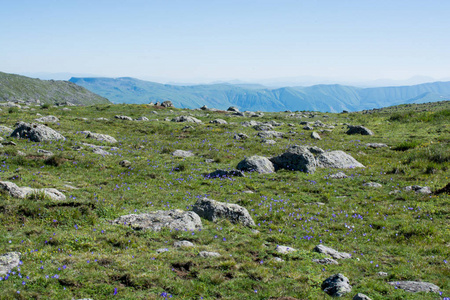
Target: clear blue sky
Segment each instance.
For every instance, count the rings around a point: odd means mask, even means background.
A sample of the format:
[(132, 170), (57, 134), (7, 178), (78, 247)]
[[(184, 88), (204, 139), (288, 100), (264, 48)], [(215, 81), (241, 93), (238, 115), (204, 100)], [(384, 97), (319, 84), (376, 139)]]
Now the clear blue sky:
[(438, 79), (450, 77), (450, 1), (446, 0), (304, 0), (206, 0), (191, 1), (151, 0), (108, 1), (98, 0), (81, 1), (49, 0), (0, 0), (0, 71), (11, 73), (54, 72), (86, 73), (111, 77), (128, 76), (140, 78), (158, 78), (177, 81), (186, 81), (230, 79), (250, 80), (281, 77), (312, 76), (347, 79), (407, 78), (416, 75), (427, 75)]

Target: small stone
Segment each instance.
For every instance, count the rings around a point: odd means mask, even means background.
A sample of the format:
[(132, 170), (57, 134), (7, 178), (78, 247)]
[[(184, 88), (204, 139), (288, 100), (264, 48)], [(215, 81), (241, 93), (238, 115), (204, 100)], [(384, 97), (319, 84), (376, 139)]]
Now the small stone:
[(382, 187), (382, 185), (378, 183), (374, 182), (366, 182), (368, 183), (364, 183), (363, 186), (367, 187), (380, 188)]
[(311, 138), (315, 139), (316, 140), (321, 140), (321, 138), (319, 134), (317, 132), (313, 131), (311, 134)]
[(343, 252), (339, 252), (336, 250), (326, 246), (319, 244), (313, 250), (313, 251), (324, 254), (329, 255), (333, 258), (336, 259), (347, 259), (351, 258), (351, 255), (347, 253)]
[(157, 249), (156, 251), (158, 254), (161, 253), (167, 252), (170, 250), (167, 248), (159, 248), (161, 249)]
[(371, 298), (370, 298), (364, 294), (360, 293), (356, 294), (352, 299), (353, 300), (371, 300)]
[(286, 254), (297, 251), (297, 249), (290, 247), (286, 246), (282, 246), (278, 245), (276, 249), (277, 252), (281, 254)]
[(119, 164), (121, 167), (125, 167), (127, 168), (131, 166), (131, 162), (127, 160), (123, 160), (119, 162)]
[(408, 292), (431, 292), (438, 293), (440, 289), (439, 287), (431, 283), (424, 282), (410, 281), (398, 281), (394, 282), (389, 282), (387, 283), (396, 287), (404, 290)]
[(171, 154), (176, 157), (181, 157), (183, 158), (195, 156), (195, 154), (190, 151), (178, 150), (176, 150)]
[(335, 260), (330, 258), (326, 258), (322, 259), (313, 259), (312, 262), (313, 262), (324, 265), (335, 264), (337, 265), (339, 263)]
[(216, 252), (200, 251), (202, 252), (199, 252), (198, 256), (203, 258), (214, 257), (220, 257), (221, 255), (220, 253)]
[(193, 243), (189, 241), (184, 240), (182, 241), (178, 241), (174, 242), (174, 247), (180, 248), (185, 247), (194, 247), (194, 244)]

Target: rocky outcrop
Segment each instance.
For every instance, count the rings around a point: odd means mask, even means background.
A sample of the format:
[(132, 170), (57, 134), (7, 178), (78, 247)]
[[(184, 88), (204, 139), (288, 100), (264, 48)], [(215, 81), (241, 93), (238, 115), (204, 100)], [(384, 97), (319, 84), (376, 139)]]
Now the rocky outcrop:
[(245, 226), (254, 226), (255, 224), (253, 220), (247, 210), (243, 207), (236, 204), (220, 202), (218, 201), (206, 198), (202, 198), (197, 201), (193, 206), (192, 210), (200, 216), (210, 221), (215, 222), (220, 219), (226, 219), (235, 224), (239, 223)]
[(28, 139), (35, 142), (51, 141), (60, 140), (65, 140), (65, 137), (53, 129), (42, 124), (19, 122), (16, 125), (16, 129), (12, 132), (10, 136), (18, 138)]

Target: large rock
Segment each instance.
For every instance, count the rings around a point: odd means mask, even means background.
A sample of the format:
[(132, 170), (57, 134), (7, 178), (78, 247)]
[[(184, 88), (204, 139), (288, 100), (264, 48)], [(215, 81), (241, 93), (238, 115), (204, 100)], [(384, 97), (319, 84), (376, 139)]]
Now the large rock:
[(237, 107), (231, 106), (226, 110), (228, 111), (235, 112), (239, 112), (239, 109)]
[(125, 120), (132, 121), (133, 119), (131, 117), (123, 115), (116, 115), (115, 117), (116, 119)]
[(0, 275), (5, 275), (14, 268), (18, 266), (19, 266), (21, 253), (19, 252), (9, 252), (0, 256)]
[(265, 174), (266, 173), (271, 173), (275, 172), (275, 169), (272, 162), (267, 158), (265, 157), (254, 155), (255, 156), (248, 157), (238, 163), (237, 168), (238, 170), (251, 172), (254, 171)]
[(202, 123), (202, 121), (193, 117), (189, 116), (179, 116), (172, 119), (170, 120), (173, 122), (183, 122), (198, 123), (198, 124)]
[(254, 226), (255, 224), (253, 220), (247, 210), (243, 207), (236, 204), (226, 203), (220, 202), (210, 199), (206, 198), (202, 198), (197, 201), (194, 205), (192, 209), (196, 213), (200, 216), (206, 219), (214, 222), (220, 219), (227, 219), (233, 223), (239, 223), (245, 226)]
[(36, 189), (28, 187), (19, 187), (14, 183), (6, 181), (0, 181), (0, 189), (9, 193), (12, 197), (24, 199), (32, 196), (33, 195), (37, 195), (42, 194), (47, 197), (53, 200), (57, 200), (61, 201), (66, 199), (66, 196), (58, 190), (53, 188)]
[(233, 138), (236, 140), (241, 140), (248, 139), (248, 135), (247, 135), (243, 133), (237, 133), (239, 134), (235, 134)]
[(313, 154), (305, 147), (296, 145), (292, 145), (288, 150), (288, 151), (278, 156), (270, 158), (270, 160), (274, 165), (276, 170), (281, 169), (300, 171), (310, 173), (314, 173), (316, 168), (316, 160)]
[(321, 288), (324, 292), (333, 297), (340, 297), (350, 292), (351, 292), (352, 288), (350, 284), (349, 283), (349, 279), (343, 275), (339, 273), (334, 275), (333, 275), (328, 278), (322, 283)]
[(163, 211), (161, 210), (148, 213), (124, 215), (110, 222), (113, 224), (118, 224), (127, 225), (137, 230), (146, 230), (159, 231), (164, 228), (183, 230), (192, 230), (201, 229), (202, 225), (200, 217), (194, 212), (188, 212), (176, 209), (174, 210)]
[(326, 246), (319, 244), (312, 250), (316, 252), (325, 254), (330, 256), (335, 259), (347, 259), (351, 258), (351, 255), (347, 253), (343, 252), (339, 252), (336, 250)]
[(207, 177), (212, 178), (233, 177), (245, 177), (244, 173), (242, 171), (238, 170), (225, 170), (219, 169), (207, 175)]
[(317, 132), (313, 131), (311, 134), (311, 138), (315, 139), (316, 140), (321, 140), (321, 138), (319, 134)]
[(426, 194), (431, 194), (431, 191), (429, 187), (427, 186), (422, 186), (414, 185), (412, 186), (408, 186), (404, 188), (406, 192), (407, 191), (413, 191), (417, 193)]
[(56, 131), (42, 124), (19, 122), (16, 125), (16, 129), (11, 133), (11, 137), (21, 138), (25, 139), (29, 139), (35, 142), (49, 141), (58, 140), (65, 140), (65, 137)]
[(339, 150), (337, 151), (326, 152), (316, 157), (317, 165), (323, 168), (352, 168), (359, 167), (364, 168), (365, 166), (360, 163), (350, 155), (342, 151)]
[(59, 122), (59, 120), (56, 116), (48, 115), (49, 116), (44, 116), (40, 118), (36, 119), (35, 120), (35, 121), (43, 123), (48, 122), (54, 123)]
[(404, 290), (408, 292), (435, 292), (435, 293), (439, 292), (440, 288), (437, 286), (431, 283), (424, 282), (408, 281), (398, 281), (394, 282), (389, 282), (387, 283), (396, 287)]
[(117, 140), (111, 136), (105, 134), (101, 134), (97, 133), (88, 132), (86, 138), (93, 139), (94, 139), (98, 141), (109, 143), (117, 143)]
[(358, 126), (348, 125), (348, 130), (346, 133), (346, 134), (351, 135), (355, 134), (368, 135), (374, 135), (374, 133), (370, 130), (363, 126)]

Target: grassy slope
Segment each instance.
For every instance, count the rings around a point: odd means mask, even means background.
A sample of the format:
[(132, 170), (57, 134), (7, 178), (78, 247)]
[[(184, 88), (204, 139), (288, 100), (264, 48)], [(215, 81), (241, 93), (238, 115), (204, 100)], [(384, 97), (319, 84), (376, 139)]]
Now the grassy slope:
[[(342, 299), (350, 299), (359, 291), (375, 299), (440, 299), (438, 294), (410, 294), (390, 286), (385, 282), (399, 280), (423, 280), (440, 286), (444, 296), (450, 296), (449, 240), (449, 195), (428, 196), (405, 193), (390, 195), (389, 191), (414, 184), (430, 186), (433, 191), (444, 186), (449, 182), (449, 101), (439, 105), (403, 106), (375, 111), (370, 114), (318, 114), (312, 121), (318, 119), (328, 124), (364, 124), (375, 132), (375, 136), (349, 136), (344, 134), (345, 126), (339, 125), (319, 141), (312, 140), (297, 119), (289, 118), (287, 113), (267, 113), (260, 121), (275, 120), (286, 124), (276, 129), (288, 133), (291, 129), (297, 132), (277, 141), (277, 145), (262, 145), (255, 136), (255, 129), (242, 127), (238, 124), (247, 119), (205, 112), (191, 112), (206, 123), (187, 131), (181, 130), (186, 124), (161, 121), (166, 117), (183, 114), (179, 109), (157, 110), (158, 116), (152, 113), (155, 108), (144, 105), (102, 105), (72, 108), (69, 112), (54, 107), (48, 110), (0, 112), (2, 124), (12, 127), (17, 120), (32, 121), (37, 113), (55, 115), (60, 118), (59, 124), (48, 124), (66, 136), (65, 142), (39, 143), (13, 139), (18, 145), (2, 147), (1, 180), (13, 181), (20, 186), (55, 187), (66, 192), (67, 200), (62, 202), (39, 199), (21, 200), (0, 194), (0, 254), (11, 251), (23, 252), (21, 270), (0, 283), (0, 299), (68, 299), (75, 298), (110, 299), (164, 299), (160, 294), (167, 293), (178, 299), (265, 299), (289, 295), (301, 299), (326, 299), (320, 288), (321, 281), (338, 272), (348, 276), (354, 291)], [(268, 175), (250, 174), (243, 178), (205, 180), (203, 174), (219, 168), (233, 168), (244, 156), (256, 154), (270, 156), (282, 153), (286, 147), (294, 143), (319, 146), (324, 149), (347, 151), (367, 167), (363, 169), (343, 170), (351, 177), (335, 181), (326, 177), (337, 170), (320, 169), (314, 174), (283, 171)], [(250, 229), (224, 221), (216, 223), (203, 220), (204, 230), (194, 232), (164, 231), (158, 233), (134, 231), (128, 227), (108, 225), (108, 221), (125, 214), (175, 208), (187, 209), (203, 194), (217, 200), (240, 204), (247, 208), (258, 225), (259, 234), (253, 234)], [(88, 149), (76, 152), (70, 148), (84, 141), (81, 130), (110, 134), (119, 140), (117, 155), (103, 157), (95, 155)], [(312, 263), (310, 259), (324, 257), (311, 251), (319, 242), (353, 255), (353, 259), (340, 261), (339, 265), (322, 266)], [(368, 142), (383, 142), (393, 148), (406, 142), (413, 148), (402, 152), (386, 148), (372, 149), (363, 145)], [(286, 262), (273, 262), (276, 245), (285, 245), (299, 249), (295, 253), (281, 256)], [(48, 164), (36, 149), (51, 149), (63, 163), (58, 166)], [(158, 118), (161, 122), (136, 122), (113, 119), (116, 114), (138, 117)], [(175, 149), (192, 150), (197, 156), (185, 160), (171, 157), (170, 152)], [(196, 255), (201, 250), (218, 251), (224, 256), (217, 259), (199, 259)], [(176, 249), (171, 246), (175, 240), (191, 240), (197, 247), (190, 249)], [(218, 117), (237, 124), (209, 125), (208, 121)], [(371, 180), (384, 185), (378, 189), (363, 188), (362, 184)], [(233, 134), (245, 132), (252, 138), (245, 141), (234, 141)], [(123, 158), (132, 161), (131, 168), (122, 168), (118, 164)], [(168, 247), (169, 251), (158, 255), (156, 249)], [(15, 156), (17, 150), (25, 151), (27, 157)], [(205, 158), (214, 158), (216, 163), (206, 165)], [(388, 277), (378, 277), (378, 271), (388, 272)], [(309, 205), (315, 202), (324, 202), (325, 206)], [(104, 116), (111, 121), (95, 121)], [(245, 194), (243, 190), (252, 190), (255, 194)]]
[(71, 102), (75, 104), (92, 105), (94, 104), (109, 103), (107, 99), (95, 94), (84, 88), (73, 83), (65, 81), (41, 80), (13, 74), (9, 74), (0, 72), (0, 101), (5, 101), (22, 100), (26, 101), (39, 99), (43, 103), (54, 103)]

